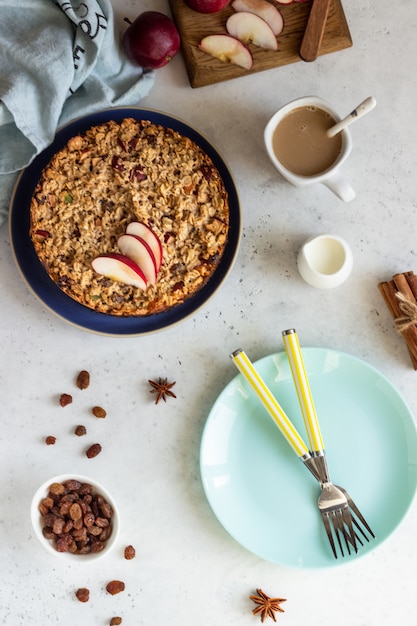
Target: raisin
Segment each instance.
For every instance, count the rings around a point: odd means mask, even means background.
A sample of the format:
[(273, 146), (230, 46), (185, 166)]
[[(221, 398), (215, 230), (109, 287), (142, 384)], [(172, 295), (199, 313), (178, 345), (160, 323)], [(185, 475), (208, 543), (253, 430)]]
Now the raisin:
[(61, 407), (64, 407), (72, 403), (72, 397), (70, 394), (62, 393), (59, 400)]
[(126, 547), (124, 551), (124, 556), (126, 560), (130, 560), (134, 558), (135, 558), (136, 553), (135, 548), (131, 545), (130, 545)]
[(99, 507), (102, 514), (104, 518), (110, 519), (114, 513), (110, 504), (104, 501), (99, 503)]
[(81, 519), (82, 515), (82, 510), (79, 504), (77, 503), (73, 503), (75, 504), (72, 504), (69, 510), (69, 514), (71, 519), (75, 522), (77, 520)]
[(125, 590), (125, 583), (121, 581), (115, 580), (113, 580), (108, 583), (106, 587), (106, 590), (109, 594), (114, 595), (119, 593)]
[(59, 483), (54, 483), (50, 485), (49, 489), (49, 493), (53, 495), (61, 495), (65, 492), (65, 488), (63, 484)]
[(83, 390), (89, 387), (90, 381), (90, 375), (88, 371), (84, 370), (81, 370), (77, 377), (76, 384), (79, 389)]
[(116, 617), (111, 618), (110, 622), (110, 626), (120, 626), (121, 623), (122, 625), (122, 618), (118, 616), (114, 616)]
[(87, 588), (79, 588), (76, 592), (75, 594), (77, 598), (80, 602), (87, 602), (89, 599), (89, 589)]
[(91, 553), (97, 553), (101, 552), (104, 548), (104, 544), (102, 541), (98, 540), (91, 544), (91, 550), (90, 548)]
[(93, 526), (95, 521), (95, 517), (93, 513), (90, 511), (84, 515), (84, 525), (88, 528)]
[(61, 537), (57, 539), (56, 544), (56, 550), (59, 552), (67, 552), (68, 550), (68, 545), (66, 541), (63, 537)]
[(63, 518), (57, 518), (54, 523), (53, 526), (53, 532), (57, 535), (58, 535), (62, 534), (64, 526), (65, 526), (65, 522)]
[(98, 443), (94, 443), (96, 444), (93, 444), (88, 448), (86, 452), (86, 456), (89, 458), (93, 458), (97, 456), (101, 452), (102, 448), (100, 444)]
[(94, 406), (92, 409), (92, 413), (95, 417), (100, 418), (105, 418), (107, 414), (104, 408), (103, 408), (99, 406)]
[(54, 436), (47, 436), (45, 439), (46, 446), (47, 445), (54, 445), (56, 442), (56, 437)]
[(85, 426), (83, 425), (78, 425), (75, 429), (75, 435), (79, 436), (83, 436), (86, 435), (87, 431)]
[(78, 480), (72, 479), (65, 481), (64, 486), (70, 491), (77, 491), (81, 488), (81, 484)]

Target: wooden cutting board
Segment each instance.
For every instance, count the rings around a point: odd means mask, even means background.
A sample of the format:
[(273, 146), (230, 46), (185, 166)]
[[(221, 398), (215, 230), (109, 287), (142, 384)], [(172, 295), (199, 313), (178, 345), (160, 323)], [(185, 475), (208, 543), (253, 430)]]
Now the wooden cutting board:
[[(279, 51), (264, 50), (249, 44), (254, 60), (252, 69), (248, 71), (229, 63), (221, 62), (198, 49), (198, 44), (203, 37), (210, 34), (226, 33), (225, 22), (234, 11), (230, 6), (214, 14), (204, 14), (198, 13), (187, 7), (183, 0), (169, 0), (173, 17), (181, 36), (182, 51), (190, 83), (193, 88), (204, 86), (300, 61), (299, 50), (311, 7), (311, 1), (293, 3), (285, 5), (277, 5), (284, 18), (284, 30), (278, 37)], [(331, 53), (352, 46), (352, 40), (341, 2), (341, 0), (331, 0), (326, 27), (319, 55)]]

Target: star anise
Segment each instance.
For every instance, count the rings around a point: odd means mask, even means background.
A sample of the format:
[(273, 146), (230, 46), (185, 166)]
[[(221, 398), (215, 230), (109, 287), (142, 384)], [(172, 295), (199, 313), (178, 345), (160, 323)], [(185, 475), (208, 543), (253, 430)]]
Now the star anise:
[(177, 382), (168, 383), (167, 378), (163, 378), (159, 377), (158, 381), (147, 380), (152, 387), (149, 393), (153, 393), (157, 394), (155, 402), (156, 405), (162, 399), (165, 403), (168, 395), (176, 399), (176, 396), (171, 389)]
[(276, 622), (275, 612), (285, 612), (280, 606), (281, 603), (286, 601), (286, 599), (280, 598), (271, 598), (260, 589), (256, 589), (257, 595), (252, 595), (248, 597), (258, 606), (251, 611), (255, 615), (259, 613), (261, 614), (261, 621), (264, 622), (264, 619), (269, 616)]

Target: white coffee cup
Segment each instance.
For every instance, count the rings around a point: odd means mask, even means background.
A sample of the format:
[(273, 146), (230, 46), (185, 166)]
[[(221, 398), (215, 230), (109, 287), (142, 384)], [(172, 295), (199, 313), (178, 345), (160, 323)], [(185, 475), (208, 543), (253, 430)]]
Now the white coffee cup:
[(298, 269), (301, 276), (307, 283), (316, 288), (323, 289), (328, 289), (340, 286), (347, 280), (351, 273), (353, 266), (353, 256), (350, 248), (346, 241), (337, 235), (331, 234), (322, 234), (308, 239), (300, 249), (297, 260)]
[(273, 139), (274, 133), (278, 125), (283, 118), (296, 109), (302, 107), (316, 107), (325, 111), (334, 119), (336, 123), (340, 121), (340, 117), (327, 102), (316, 96), (307, 96), (292, 101), (286, 104), (275, 113), (269, 121), (264, 132), (264, 140), (267, 152), (271, 161), (283, 177), (289, 182), (296, 187), (303, 187), (319, 183), (323, 184), (338, 197), (345, 202), (351, 201), (356, 195), (354, 190), (349, 182), (344, 179), (340, 173), (340, 167), (348, 157), (352, 149), (352, 140), (350, 132), (347, 128), (341, 131), (341, 135), (342, 143), (340, 152), (333, 164), (330, 167), (316, 175), (308, 176), (300, 175), (293, 172), (286, 168), (279, 160), (273, 148)]

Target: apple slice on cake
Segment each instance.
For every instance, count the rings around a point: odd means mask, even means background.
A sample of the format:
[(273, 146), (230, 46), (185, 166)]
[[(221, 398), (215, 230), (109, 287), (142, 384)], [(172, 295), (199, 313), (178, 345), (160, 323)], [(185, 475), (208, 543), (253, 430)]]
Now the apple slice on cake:
[(153, 285), (156, 283), (157, 271), (157, 266), (155, 258), (151, 248), (143, 238), (132, 234), (124, 234), (118, 238), (118, 246), (122, 254), (132, 259), (141, 270), (145, 277), (148, 284)]
[(144, 290), (147, 286), (147, 281), (145, 275), (137, 264), (131, 259), (123, 254), (115, 253), (109, 253), (96, 257), (92, 262), (92, 267), (97, 273), (113, 280), (137, 287)]

